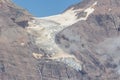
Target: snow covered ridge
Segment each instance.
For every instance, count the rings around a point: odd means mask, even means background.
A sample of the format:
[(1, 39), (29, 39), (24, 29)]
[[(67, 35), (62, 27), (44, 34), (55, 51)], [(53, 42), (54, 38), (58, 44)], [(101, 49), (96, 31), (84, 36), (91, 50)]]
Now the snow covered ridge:
[[(61, 25), (65, 26), (69, 26), (79, 21), (83, 20), (87, 20), (87, 19), (91, 13), (92, 14), (95, 10), (95, 8), (94, 10), (95, 5), (97, 5), (97, 1), (95, 2), (89, 7), (85, 9), (81, 9), (73, 10), (73, 8), (72, 8), (61, 14), (51, 16), (47, 17), (38, 18), (34, 18), (37, 19), (40, 20), (38, 19), (50, 20), (60, 24)], [(85, 17), (77, 18), (77, 16), (76, 16), (78, 12), (83, 12), (87, 13)]]

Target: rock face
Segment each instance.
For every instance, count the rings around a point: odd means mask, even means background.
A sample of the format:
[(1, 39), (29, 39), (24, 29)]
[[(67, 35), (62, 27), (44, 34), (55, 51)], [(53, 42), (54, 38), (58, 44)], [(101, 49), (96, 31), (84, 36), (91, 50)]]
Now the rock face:
[(61, 14), (56, 15), (42, 18), (36, 18), (32, 16), (25, 10), (20, 8), (15, 5), (9, 0), (0, 0), (0, 80), (120, 80), (120, 42), (120, 11), (119, 13), (120, 5), (120, 0), (83, 0), (83, 2), (77, 4), (70, 7)]
[(37, 78), (37, 70), (35, 62), (32, 56), (31, 55), (31, 51), (29, 47), (29, 41), (30, 43), (27, 32), (25, 31), (23, 27), (28, 24), (22, 24), (28, 21), (30, 19), (31, 15), (27, 13), (28, 12), (23, 9), (19, 8), (12, 3), (12, 2), (6, 0), (4, 0), (8, 2), (0, 2), (0, 80), (31, 80), (39, 80), (39, 75)]

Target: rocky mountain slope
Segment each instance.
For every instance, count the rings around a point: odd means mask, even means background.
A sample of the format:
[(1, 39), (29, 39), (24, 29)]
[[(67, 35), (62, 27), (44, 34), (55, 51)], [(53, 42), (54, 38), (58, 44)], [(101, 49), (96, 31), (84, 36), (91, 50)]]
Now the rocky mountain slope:
[(27, 12), (27, 11), (23, 9), (18, 7), (9, 0), (0, 0), (0, 80), (120, 80), (120, 42), (119, 32), (120, 30), (120, 14), (119, 10), (120, 6), (120, 0), (83, 0), (83, 2), (74, 5), (70, 7), (62, 13), (60, 14), (47, 17), (39, 18), (34, 17)]

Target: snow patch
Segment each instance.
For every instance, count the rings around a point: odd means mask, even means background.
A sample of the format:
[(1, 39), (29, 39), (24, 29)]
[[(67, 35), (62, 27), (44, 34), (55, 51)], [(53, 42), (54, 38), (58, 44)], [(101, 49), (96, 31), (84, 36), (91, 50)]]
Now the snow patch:
[(36, 59), (42, 59), (40, 58), (44, 56), (41, 54), (36, 53), (32, 53), (33, 57)]
[(78, 21), (83, 20), (87, 20), (87, 19), (89, 16), (91, 14), (95, 11), (94, 6), (98, 4), (97, 3), (96, 1), (93, 5), (83, 11), (87, 13), (86, 16), (87, 17), (83, 17), (79, 19), (78, 20)]
[(25, 46), (25, 43), (20, 43), (21, 46)]

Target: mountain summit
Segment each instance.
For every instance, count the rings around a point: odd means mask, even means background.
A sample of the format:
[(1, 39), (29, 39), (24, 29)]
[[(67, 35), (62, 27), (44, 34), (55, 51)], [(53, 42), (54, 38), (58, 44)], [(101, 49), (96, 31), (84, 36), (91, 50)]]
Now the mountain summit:
[(120, 14), (119, 10), (120, 2), (119, 0), (84, 0), (77, 4), (71, 6), (62, 13), (61, 14), (45, 17), (37, 18), (39, 17), (34, 17), (25, 10), (19, 7), (14, 4), (9, 0), (0, 0), (0, 80), (120, 80), (120, 42)]

